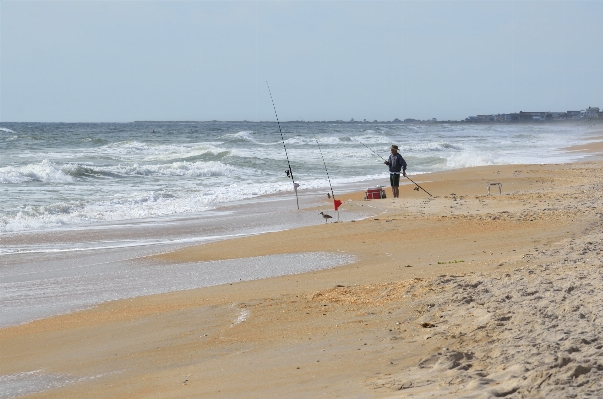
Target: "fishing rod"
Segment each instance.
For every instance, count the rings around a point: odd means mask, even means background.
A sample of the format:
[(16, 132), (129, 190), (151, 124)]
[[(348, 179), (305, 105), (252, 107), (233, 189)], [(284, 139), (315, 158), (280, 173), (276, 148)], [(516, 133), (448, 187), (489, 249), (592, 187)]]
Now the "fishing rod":
[(323, 163), (328, 180), (331, 191), (331, 195), (333, 199), (334, 205), (336, 212), (341, 204), (341, 201), (336, 200), (330, 178), (329, 174), (323, 154), (318, 140), (313, 130), (308, 123), (304, 121), (304, 122), (312, 133), (315, 140), (317, 144)]
[[(376, 155), (378, 156), (386, 162), (389, 162), (379, 154), (366, 145), (360, 141), (356, 139), (353, 139), (356, 141), (360, 143)], [(432, 195), (415, 182), (409, 177), (408, 176), (404, 176), (408, 179), (413, 183), (419, 188), (425, 192), (431, 197)]]
[(368, 149), (368, 150), (372, 152), (383, 160), (383, 161), (387, 162), (388, 161), (384, 158), (382, 156), (360, 141), (356, 139), (352, 138), (354, 140), (358, 142)]
[(419, 188), (425, 192), (431, 197), (433, 196), (419, 185), (413, 181), (410, 177), (406, 176), (407, 178)]
[(266, 81), (268, 87), (269, 93), (272, 103), (276, 118), (283, 145), (287, 160), (288, 164), (288, 170), (286, 170), (287, 176), (291, 178), (293, 184), (294, 190), (296, 197), (297, 207), (299, 211), (299, 202), (297, 190), (300, 184), (295, 183), (291, 166), (288, 156), (287, 149), (286, 149), (284, 137), (281, 129), (280, 124), (277, 113), (271, 93), (268, 81)]

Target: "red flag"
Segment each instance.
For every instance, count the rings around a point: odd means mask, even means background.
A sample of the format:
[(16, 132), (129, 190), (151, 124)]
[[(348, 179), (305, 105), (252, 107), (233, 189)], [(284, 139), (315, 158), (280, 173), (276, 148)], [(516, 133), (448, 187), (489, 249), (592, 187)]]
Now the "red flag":
[(342, 205), (342, 202), (339, 200), (334, 200), (334, 208), (337, 212), (338, 208)]

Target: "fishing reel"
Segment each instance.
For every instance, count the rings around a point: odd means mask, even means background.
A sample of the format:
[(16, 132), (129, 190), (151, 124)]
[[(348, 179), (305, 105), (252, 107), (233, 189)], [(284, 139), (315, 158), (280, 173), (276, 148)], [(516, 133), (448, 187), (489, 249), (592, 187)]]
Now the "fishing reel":
[(417, 191), (419, 191), (419, 189), (420, 188), (416, 187), (412, 190)]
[(290, 177), (290, 172), (291, 171), (287, 170), (285, 172), (288, 178), (289, 177), (290, 179), (291, 175)]

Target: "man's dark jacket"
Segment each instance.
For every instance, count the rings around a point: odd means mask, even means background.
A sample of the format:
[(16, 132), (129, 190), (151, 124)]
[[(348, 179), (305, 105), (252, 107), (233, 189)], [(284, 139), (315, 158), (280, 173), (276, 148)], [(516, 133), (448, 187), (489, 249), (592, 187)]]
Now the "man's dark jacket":
[(390, 173), (400, 173), (401, 171), (405, 171), (407, 167), (407, 163), (399, 153), (395, 153), (397, 154), (390, 154), (387, 164), (389, 168)]

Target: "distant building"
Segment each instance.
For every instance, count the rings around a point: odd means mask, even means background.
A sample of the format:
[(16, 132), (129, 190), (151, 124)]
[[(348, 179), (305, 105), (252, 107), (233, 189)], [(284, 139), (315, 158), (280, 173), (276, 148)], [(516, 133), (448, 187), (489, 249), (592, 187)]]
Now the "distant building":
[(581, 111), (567, 111), (566, 113), (566, 117), (569, 119), (573, 119), (578, 118), (581, 116)]
[(477, 115), (477, 121), (480, 122), (491, 122), (495, 121), (495, 119), (494, 115), (490, 115), (492, 114), (488, 115)]
[(528, 112), (520, 111), (519, 115), (519, 119), (522, 121), (528, 121), (545, 120), (546, 118), (546, 112)]
[(567, 112), (553, 112), (549, 113), (551, 114), (553, 120), (563, 120), (567, 119)]
[(418, 122), (417, 121), (416, 119), (408, 118), (403, 121), (406, 123)]
[(402, 121), (397, 118), (396, 118), (391, 122), (396, 123), (401, 123)]
[(596, 107), (588, 107), (587, 109), (580, 111), (568, 111), (564, 112), (560, 111), (544, 111), (532, 112), (520, 111), (519, 113), (478, 115), (468, 117), (463, 121), (468, 122), (488, 123), (493, 122), (523, 122), (546, 121), (558, 121), (572, 119), (582, 118), (603, 119), (603, 109)]
[(599, 107), (589, 107), (585, 110), (584, 117), (589, 118), (596, 118), (600, 110)]

